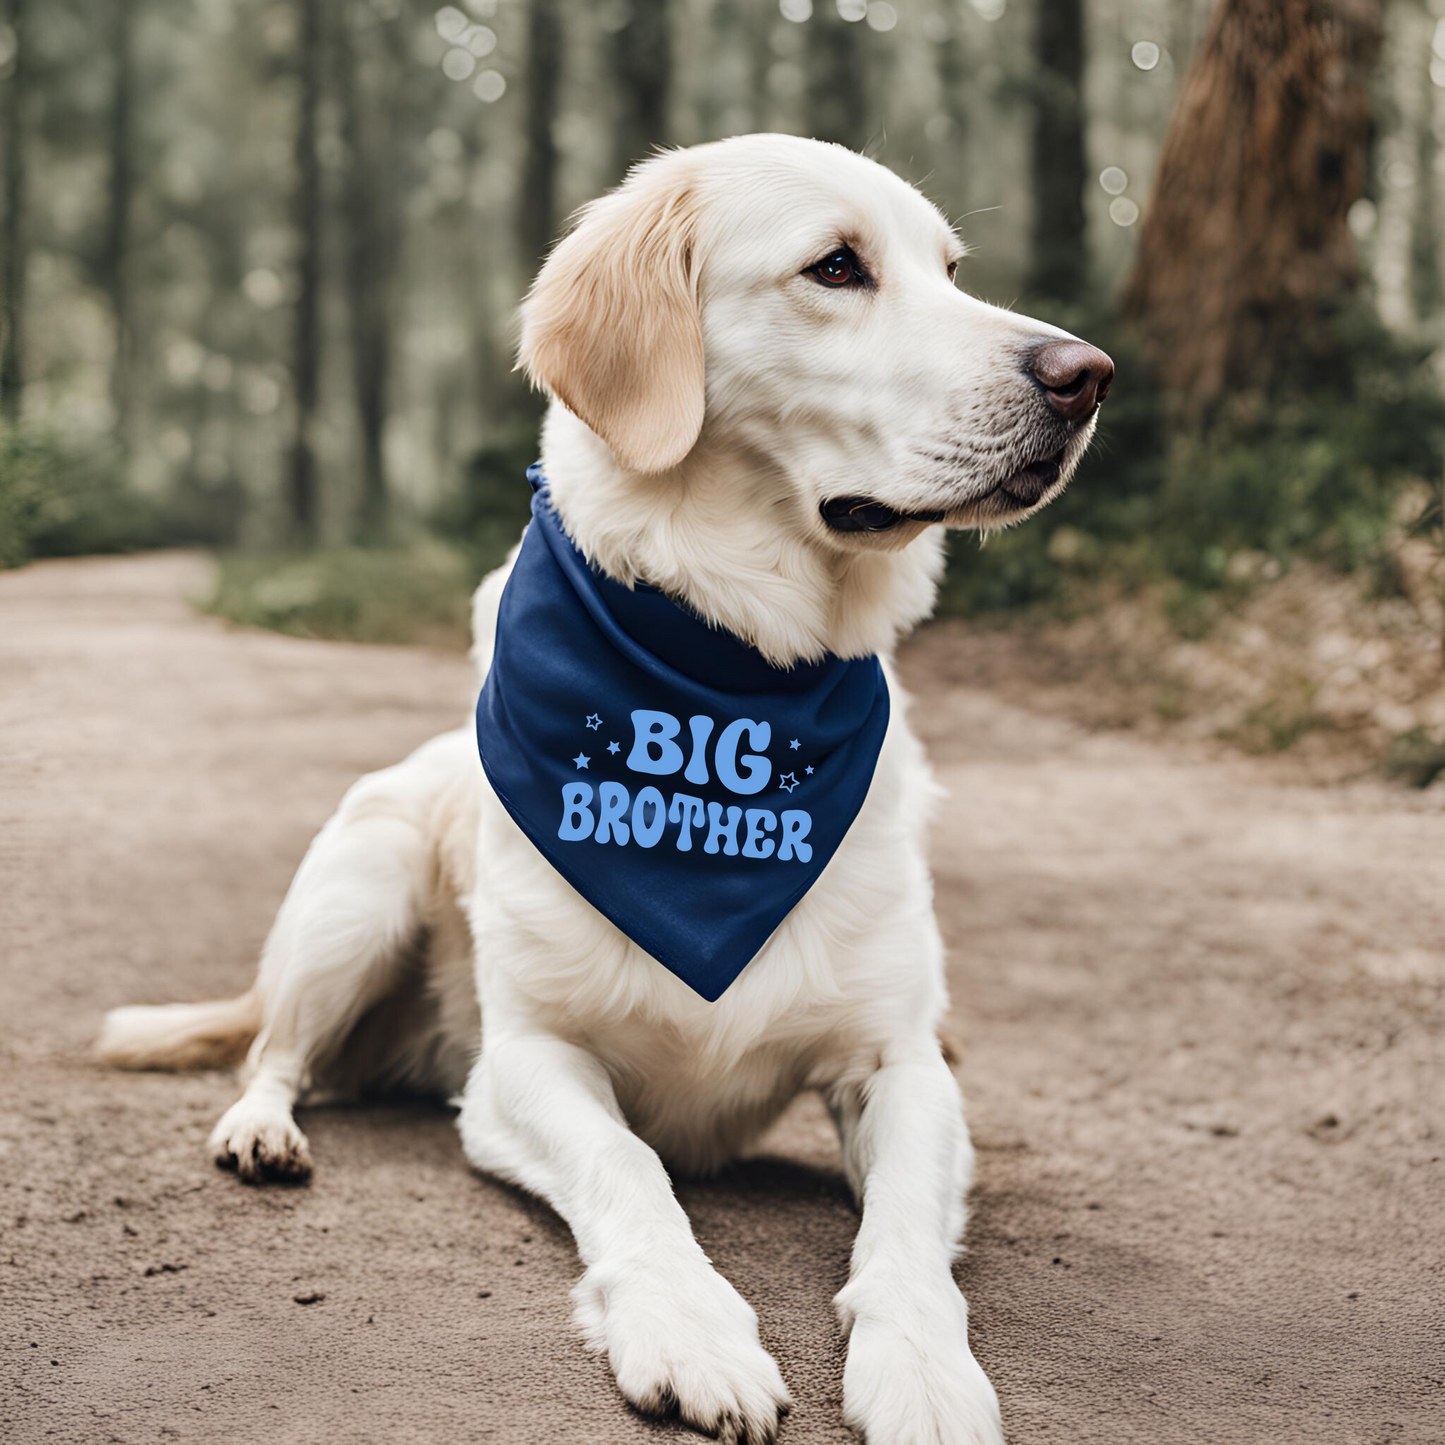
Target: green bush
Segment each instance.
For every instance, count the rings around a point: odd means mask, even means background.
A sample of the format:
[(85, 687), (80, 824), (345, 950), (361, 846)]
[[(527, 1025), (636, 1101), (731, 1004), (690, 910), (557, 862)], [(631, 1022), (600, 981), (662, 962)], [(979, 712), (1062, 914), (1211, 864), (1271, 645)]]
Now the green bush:
[(1392, 738), (1385, 760), (1385, 767), (1388, 775), (1417, 788), (1427, 788), (1445, 773), (1445, 734), (1419, 726)]
[(469, 600), (480, 577), (500, 563), (519, 538), (528, 516), (531, 496), (524, 473), (536, 454), (536, 427), (521, 425), (469, 457), (456, 486), (426, 521), (427, 531), (389, 546), (323, 548), (313, 552), (223, 552), (216, 588), (207, 610), (237, 623), (302, 636), (372, 642), (466, 646), (470, 638)]
[(49, 433), (27, 428), (0, 428), (0, 567), (17, 567), (34, 558), (116, 552), (158, 545), (163, 531), (157, 508), (120, 482), (118, 458), (103, 447), (66, 446)]
[(222, 554), (216, 586), (205, 610), (237, 623), (304, 637), (388, 643), (420, 643), (464, 647), (469, 639), (469, 596), (477, 579), (469, 553), (434, 538), (424, 538), (408, 546), (330, 548), (302, 554), (241, 552)]
[(531, 492), (525, 478), (526, 468), (538, 457), (537, 425), (526, 419), (471, 454), (463, 467), (458, 483), (429, 520), (435, 531), (471, 552), (479, 576), (499, 564), (519, 538), (530, 514)]

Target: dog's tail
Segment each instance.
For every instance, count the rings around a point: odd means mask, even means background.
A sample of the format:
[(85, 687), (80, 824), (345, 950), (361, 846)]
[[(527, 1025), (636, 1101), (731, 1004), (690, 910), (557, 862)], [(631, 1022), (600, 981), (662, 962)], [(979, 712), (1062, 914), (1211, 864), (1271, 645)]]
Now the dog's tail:
[(98, 1059), (119, 1068), (179, 1071), (227, 1067), (241, 1062), (262, 1025), (262, 1002), (255, 987), (237, 998), (202, 1003), (121, 1007), (108, 1012), (93, 1049)]

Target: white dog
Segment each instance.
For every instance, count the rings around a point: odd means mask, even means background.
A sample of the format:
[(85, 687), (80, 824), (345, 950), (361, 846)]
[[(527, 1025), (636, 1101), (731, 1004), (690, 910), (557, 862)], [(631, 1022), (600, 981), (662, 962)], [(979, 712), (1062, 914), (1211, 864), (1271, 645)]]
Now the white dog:
[[(896, 704), (868, 797), (830, 863), (719, 1001), (707, 1003), (581, 898), (522, 833), (483, 777), (471, 728), (434, 739), (401, 764), (357, 782), (312, 845), (278, 914), (253, 990), (234, 1002), (116, 1010), (97, 1045), (108, 1061), (135, 1067), (202, 1067), (249, 1055), (250, 1083), (212, 1135), (214, 1154), (249, 1179), (308, 1173), (308, 1147), (292, 1116), (297, 1100), (392, 1084), (460, 1094), (460, 1136), (472, 1164), (545, 1197), (571, 1225), (585, 1268), (573, 1296), (587, 1344), (607, 1354), (623, 1394), (643, 1410), (667, 1409), (725, 1440), (771, 1441), (790, 1397), (747, 1304), (702, 1253), (662, 1165), (709, 1170), (745, 1147), (801, 1089), (820, 1090), (840, 1130), (843, 1165), (862, 1214), (849, 1280), (835, 1301), (849, 1343), (843, 1384), (846, 1420), (874, 1445), (1001, 1440), (995, 1392), (968, 1349), (966, 1305), (952, 1277), (973, 1163), (959, 1092), (936, 1037), (947, 999), (922, 831), (933, 788), (921, 748)], [(557, 516), (591, 564), (627, 586), (646, 581), (784, 667), (824, 657), (882, 656), (931, 609), (947, 527), (1000, 528), (1040, 508), (1063, 488), (1086, 447), (1114, 368), (1103, 353), (1051, 327), (971, 299), (952, 284), (962, 247), (933, 205), (885, 168), (831, 144), (755, 135), (658, 156), (586, 210), (546, 263), (525, 305), (520, 362), (553, 396), (541, 450)], [(508, 565), (482, 582), (474, 606), (476, 665), (486, 676)]]

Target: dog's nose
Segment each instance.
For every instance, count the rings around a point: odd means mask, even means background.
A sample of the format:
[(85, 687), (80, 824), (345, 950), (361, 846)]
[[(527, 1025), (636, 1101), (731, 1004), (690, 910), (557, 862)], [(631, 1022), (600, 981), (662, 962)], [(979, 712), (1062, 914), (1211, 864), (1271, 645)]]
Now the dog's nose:
[(1032, 373), (1042, 388), (1050, 406), (1069, 421), (1079, 421), (1087, 418), (1108, 393), (1116, 370), (1111, 358), (1099, 348), (1080, 340), (1071, 339), (1046, 342), (1034, 352), (1031, 361)]

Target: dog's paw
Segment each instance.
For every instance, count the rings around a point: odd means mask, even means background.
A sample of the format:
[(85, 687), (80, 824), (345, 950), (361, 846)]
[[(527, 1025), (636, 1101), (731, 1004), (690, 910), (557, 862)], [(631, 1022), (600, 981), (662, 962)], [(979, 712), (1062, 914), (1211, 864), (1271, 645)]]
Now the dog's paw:
[(261, 1108), (243, 1098), (223, 1116), (213, 1131), (208, 1145), (218, 1166), (236, 1171), (244, 1181), (255, 1183), (264, 1181), (301, 1182), (310, 1176), (312, 1163), (306, 1138), (288, 1112)]
[(676, 1412), (684, 1421), (730, 1445), (762, 1445), (775, 1439), (781, 1417), (792, 1402), (775, 1361), (761, 1345), (754, 1309), (699, 1255), (680, 1264), (664, 1264), (655, 1260), (592, 1266), (573, 1291), (577, 1322), (590, 1349), (606, 1354), (622, 1393), (634, 1406), (651, 1413)]
[(893, 1300), (885, 1311), (859, 1308), (846, 1288), (837, 1301), (844, 1322), (851, 1327), (843, 1384), (845, 1421), (869, 1445), (1004, 1445), (996, 1392), (967, 1346), (966, 1307), (961, 1296), (952, 1291), (958, 1306), (944, 1296), (930, 1308), (909, 1311), (904, 1300)]

